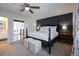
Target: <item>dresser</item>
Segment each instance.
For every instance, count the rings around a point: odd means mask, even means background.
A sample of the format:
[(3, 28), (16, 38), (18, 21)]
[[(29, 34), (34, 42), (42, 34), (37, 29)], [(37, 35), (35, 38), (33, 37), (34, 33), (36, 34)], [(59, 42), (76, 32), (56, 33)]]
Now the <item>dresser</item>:
[(59, 41), (62, 42), (72, 44), (73, 40), (72, 37), (72, 33), (68, 32), (69, 33), (60, 32), (59, 35)]

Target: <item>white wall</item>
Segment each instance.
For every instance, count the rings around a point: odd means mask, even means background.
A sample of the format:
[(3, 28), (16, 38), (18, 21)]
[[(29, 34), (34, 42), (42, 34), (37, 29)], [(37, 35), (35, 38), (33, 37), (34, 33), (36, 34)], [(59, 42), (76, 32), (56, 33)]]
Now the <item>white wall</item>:
[(73, 25), (74, 29), (74, 32), (73, 30), (74, 36), (74, 46), (73, 44), (74, 52), (74, 56), (79, 56), (79, 48), (78, 50), (79, 46), (79, 35), (78, 30), (79, 32), (78, 27), (79, 29), (79, 23), (78, 25), (79, 21), (78, 23), (79, 19), (79, 12), (78, 7), (79, 9), (79, 4), (75, 4), (74, 13), (74, 27)]
[(77, 4), (74, 5), (73, 16), (73, 38), (75, 38), (76, 30), (76, 11), (77, 7), (76, 6)]

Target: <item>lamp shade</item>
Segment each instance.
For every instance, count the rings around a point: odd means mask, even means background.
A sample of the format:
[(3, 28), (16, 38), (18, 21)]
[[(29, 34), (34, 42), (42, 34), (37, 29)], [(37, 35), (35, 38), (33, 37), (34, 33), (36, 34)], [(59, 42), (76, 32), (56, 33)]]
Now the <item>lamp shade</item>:
[(63, 30), (67, 30), (67, 26), (65, 25), (63, 25), (62, 28)]
[(39, 27), (38, 25), (37, 29), (41, 28)]
[(37, 27), (38, 31), (40, 29), (40, 25), (38, 25)]
[(31, 9), (29, 7), (25, 7), (25, 10), (29, 11), (27, 10)]

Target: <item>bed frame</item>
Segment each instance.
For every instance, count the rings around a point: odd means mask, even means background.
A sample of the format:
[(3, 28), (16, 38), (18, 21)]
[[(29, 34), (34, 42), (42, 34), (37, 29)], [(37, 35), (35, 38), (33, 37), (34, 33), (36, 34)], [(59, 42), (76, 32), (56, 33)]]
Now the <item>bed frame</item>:
[[(49, 34), (48, 41), (43, 40), (33, 37), (27, 35), (27, 38), (33, 38), (33, 39), (41, 41), (43, 43), (44, 42), (49, 46), (47, 46), (49, 50), (48, 51), (50, 55), (51, 53), (51, 46), (53, 46), (56, 40), (56, 36), (52, 41), (51, 38), (51, 31), (49, 27)], [(27, 29), (26, 30), (27, 32)]]
[(57, 26), (57, 32), (58, 30), (58, 26), (59, 24), (58, 17), (56, 16), (52, 17), (46, 18), (38, 20), (37, 21), (37, 25), (36, 26), (40, 25), (40, 27), (50, 26), (49, 27), (49, 34), (48, 41), (45, 41), (34, 37), (28, 36), (28, 32), (26, 28), (26, 33), (27, 37), (26, 35), (27, 38), (32, 38), (38, 40), (42, 42), (46, 42), (48, 45), (49, 51), (48, 51), (50, 55), (51, 53), (51, 46), (54, 45), (54, 44), (56, 37), (52, 40), (51, 39), (51, 26)]

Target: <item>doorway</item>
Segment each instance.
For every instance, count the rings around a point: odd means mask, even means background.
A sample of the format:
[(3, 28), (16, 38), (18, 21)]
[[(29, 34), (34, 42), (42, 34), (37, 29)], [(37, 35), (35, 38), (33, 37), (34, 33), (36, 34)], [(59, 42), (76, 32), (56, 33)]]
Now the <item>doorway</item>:
[(17, 40), (23, 39), (24, 33), (24, 21), (16, 20), (15, 19), (13, 23), (14, 25), (14, 41), (19, 41)]

